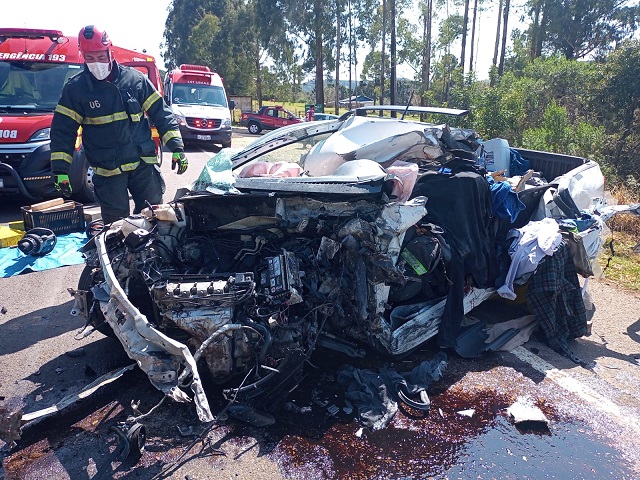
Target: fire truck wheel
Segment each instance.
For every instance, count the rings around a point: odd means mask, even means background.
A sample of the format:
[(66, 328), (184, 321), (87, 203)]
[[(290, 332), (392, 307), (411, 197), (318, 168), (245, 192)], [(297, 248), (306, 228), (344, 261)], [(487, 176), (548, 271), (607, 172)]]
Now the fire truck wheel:
[(93, 185), (92, 179), (93, 177), (93, 170), (89, 165), (83, 150), (79, 152), (75, 151), (69, 174), (70, 182), (73, 189), (73, 198), (82, 203), (90, 203), (94, 202)]
[(159, 167), (161, 167), (163, 162), (163, 153), (164, 153), (162, 148), (161, 146), (158, 150), (157, 157), (157, 163)]

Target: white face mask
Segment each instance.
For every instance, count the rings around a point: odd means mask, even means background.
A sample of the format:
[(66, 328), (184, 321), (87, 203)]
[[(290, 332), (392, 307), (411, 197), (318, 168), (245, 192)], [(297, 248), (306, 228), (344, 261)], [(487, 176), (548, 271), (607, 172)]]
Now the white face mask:
[(111, 68), (111, 63), (94, 62), (96, 63), (87, 63), (87, 66), (92, 75), (98, 80), (104, 80), (110, 74)]

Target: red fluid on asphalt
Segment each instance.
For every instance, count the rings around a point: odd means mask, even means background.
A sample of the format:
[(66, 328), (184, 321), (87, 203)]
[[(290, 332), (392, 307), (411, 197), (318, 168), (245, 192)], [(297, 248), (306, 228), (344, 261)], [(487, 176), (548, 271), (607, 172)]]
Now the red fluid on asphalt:
[[(512, 400), (487, 390), (472, 395), (446, 392), (433, 396), (431, 410), (424, 418), (420, 418), (421, 412), (399, 411), (388, 427), (374, 432), (353, 421), (342, 423), (338, 421), (322, 431), (311, 427), (304, 433), (286, 435), (272, 451), (286, 478), (303, 479), (311, 478), (370, 479), (446, 478), (451, 479), (523, 479), (560, 478), (572, 479), (635, 478), (617, 452), (600, 440), (592, 438), (584, 426), (557, 418), (548, 407), (540, 406), (550, 420), (549, 428), (535, 428), (520, 430), (510, 422), (504, 412)], [(298, 424), (298, 429), (304, 429), (304, 420), (295, 415), (289, 421)], [(471, 408), (475, 409), (471, 417), (457, 413)]]

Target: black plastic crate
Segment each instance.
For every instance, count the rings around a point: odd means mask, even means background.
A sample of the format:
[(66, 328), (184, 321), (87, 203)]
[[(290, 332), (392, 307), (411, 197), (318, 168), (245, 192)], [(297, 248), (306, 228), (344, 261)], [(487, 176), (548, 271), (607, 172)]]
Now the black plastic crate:
[(75, 208), (66, 210), (50, 212), (40, 211), (30, 211), (30, 207), (21, 207), (23, 218), (25, 231), (38, 227), (50, 229), (56, 234), (63, 234), (85, 230), (85, 221), (83, 209), (83, 205), (75, 201)]

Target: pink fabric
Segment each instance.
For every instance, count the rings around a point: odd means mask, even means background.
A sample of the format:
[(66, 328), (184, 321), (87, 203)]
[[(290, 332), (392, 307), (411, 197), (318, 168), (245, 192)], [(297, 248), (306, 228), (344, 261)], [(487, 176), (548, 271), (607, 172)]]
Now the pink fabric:
[(395, 175), (392, 195), (397, 197), (395, 201), (398, 202), (404, 202), (408, 200), (417, 180), (418, 174), (418, 164), (401, 161), (396, 161), (386, 169), (389, 174)]
[(289, 162), (278, 162), (274, 163), (266, 162), (256, 162), (243, 168), (239, 175), (240, 178), (264, 176), (271, 177), (277, 177), (281, 178), (286, 177), (298, 177), (303, 171), (302, 167), (297, 164)]

